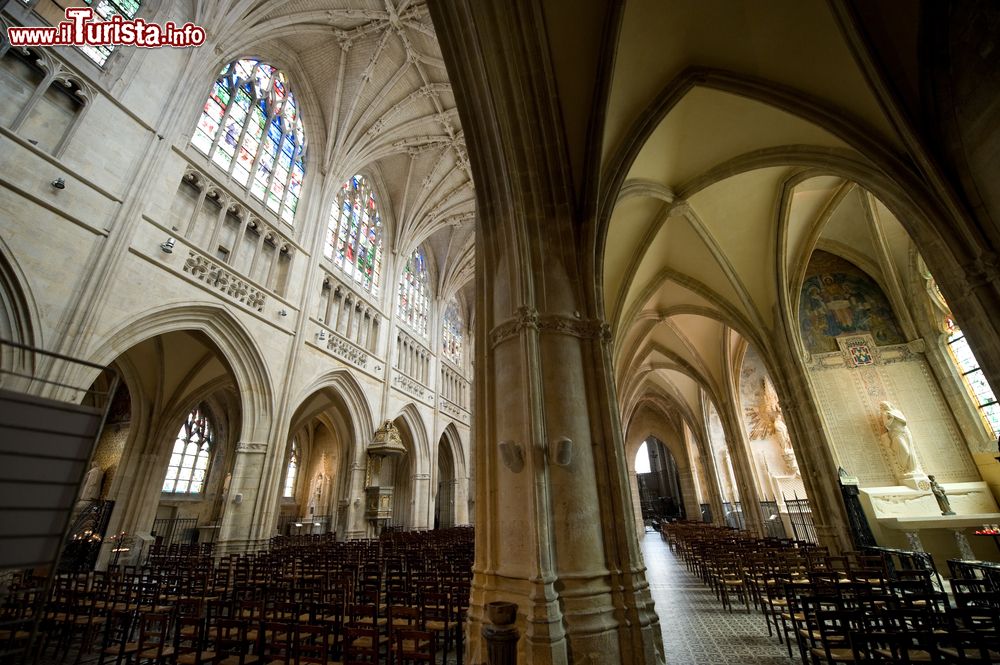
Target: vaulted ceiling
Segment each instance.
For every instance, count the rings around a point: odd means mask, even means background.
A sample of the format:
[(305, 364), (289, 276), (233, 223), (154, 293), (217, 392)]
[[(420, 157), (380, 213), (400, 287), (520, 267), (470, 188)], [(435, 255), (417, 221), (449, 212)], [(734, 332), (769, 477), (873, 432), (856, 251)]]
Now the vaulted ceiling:
[(195, 18), (212, 35), (220, 36), (214, 50), (226, 61), (250, 54), (270, 60), (287, 71), (302, 103), (313, 168), (342, 180), (360, 171), (374, 174), (383, 207), (383, 217), (391, 232), (390, 246), (403, 257), (422, 243), (430, 254), (435, 294), (446, 295), (471, 288), (474, 266), (474, 191), (469, 161), (452, 91), (425, 3), (403, 0), (195, 0)]
[(722, 407), (743, 344), (751, 343), (772, 363), (777, 345), (787, 344), (782, 331), (797, 310), (797, 293), (809, 256), (817, 246), (848, 257), (886, 286), (910, 272), (912, 242), (895, 214), (860, 184), (866, 174), (883, 174), (904, 161), (904, 142), (850, 46), (833, 4), (798, 0), (675, 2), (628, 0), (622, 13), (601, 146), (605, 193), (612, 200), (601, 262), (601, 297), (614, 333), (616, 376), (625, 417), (651, 395), (668, 396), (679, 412), (696, 421), (706, 399)]

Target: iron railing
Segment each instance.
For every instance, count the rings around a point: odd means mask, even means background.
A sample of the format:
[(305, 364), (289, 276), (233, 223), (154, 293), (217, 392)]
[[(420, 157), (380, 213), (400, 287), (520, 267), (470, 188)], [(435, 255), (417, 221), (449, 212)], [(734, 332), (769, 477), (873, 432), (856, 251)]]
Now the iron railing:
[(818, 540), (810, 506), (808, 499), (799, 499), (796, 493), (793, 499), (789, 499), (783, 495), (784, 501), (793, 533), (793, 537), (798, 540), (817, 544)]

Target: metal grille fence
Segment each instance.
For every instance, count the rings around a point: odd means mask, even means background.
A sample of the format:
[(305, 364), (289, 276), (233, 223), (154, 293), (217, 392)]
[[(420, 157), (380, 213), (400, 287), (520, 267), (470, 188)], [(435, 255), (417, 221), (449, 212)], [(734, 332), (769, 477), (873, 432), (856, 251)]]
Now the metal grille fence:
[(818, 542), (810, 505), (808, 499), (799, 499), (796, 494), (794, 499), (789, 499), (783, 495), (784, 500), (793, 532), (793, 537), (798, 540), (814, 543)]

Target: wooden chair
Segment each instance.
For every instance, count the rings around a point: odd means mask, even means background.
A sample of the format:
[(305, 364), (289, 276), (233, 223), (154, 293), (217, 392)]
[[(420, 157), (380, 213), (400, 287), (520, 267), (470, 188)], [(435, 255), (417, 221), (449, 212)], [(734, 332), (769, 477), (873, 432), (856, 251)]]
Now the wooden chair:
[(137, 651), (135, 655), (135, 661), (137, 665), (141, 665), (143, 662), (161, 664), (168, 662), (174, 655), (173, 649), (168, 636), (170, 625), (170, 614), (150, 612), (141, 615), (139, 621), (139, 633)]
[(171, 661), (172, 665), (202, 665), (206, 663), (214, 663), (218, 656), (215, 652), (207, 649), (206, 644), (207, 636), (205, 619), (200, 617), (180, 616), (176, 620), (176, 626), (174, 636), (173, 657)]
[(300, 624), (295, 627), (295, 665), (327, 665), (329, 661), (329, 633), (326, 626), (318, 625)]
[(425, 630), (432, 632), (438, 637), (437, 642), (442, 645), (442, 665), (444, 665), (448, 653), (453, 645), (457, 647), (461, 627), (457, 622), (453, 610), (453, 606), (447, 593), (426, 592), (421, 595), (421, 605), (423, 624)]
[(814, 624), (819, 635), (819, 644), (810, 648), (809, 653), (814, 665), (826, 664), (865, 662), (869, 660), (857, 647), (852, 637), (864, 628), (860, 613), (853, 610), (834, 610), (818, 609), (815, 615)]
[(99, 652), (98, 665), (104, 665), (109, 657), (114, 659), (116, 665), (130, 662), (133, 657), (138, 650), (138, 642), (131, 640), (136, 620), (136, 616), (134, 612), (122, 609), (111, 609), (106, 618), (102, 642)]
[(258, 651), (256, 642), (248, 638), (248, 624), (245, 620), (230, 618), (219, 618), (208, 628), (208, 644), (217, 655), (217, 665), (258, 665), (261, 661)]
[(411, 665), (415, 663), (434, 664), (436, 656), (436, 635), (430, 631), (406, 629), (394, 630), (394, 639), (391, 651), (394, 656), (390, 662), (396, 665)]
[(379, 663), (380, 658), (379, 633), (378, 629), (369, 625), (349, 624), (344, 629), (343, 665), (373, 665)]
[(263, 662), (272, 665), (287, 665), (293, 662), (295, 639), (295, 624), (291, 622), (273, 621), (265, 621), (262, 625), (260, 651)]

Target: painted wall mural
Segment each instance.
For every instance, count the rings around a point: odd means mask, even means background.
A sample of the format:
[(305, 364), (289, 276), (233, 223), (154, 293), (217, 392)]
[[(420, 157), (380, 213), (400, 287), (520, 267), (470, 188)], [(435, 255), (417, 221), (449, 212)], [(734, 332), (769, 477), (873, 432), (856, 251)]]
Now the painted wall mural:
[(817, 250), (811, 257), (800, 294), (799, 323), (804, 344), (811, 353), (837, 352), (836, 336), (869, 332), (879, 346), (904, 343), (904, 339), (888, 299), (875, 281), (855, 265), (828, 252)]

